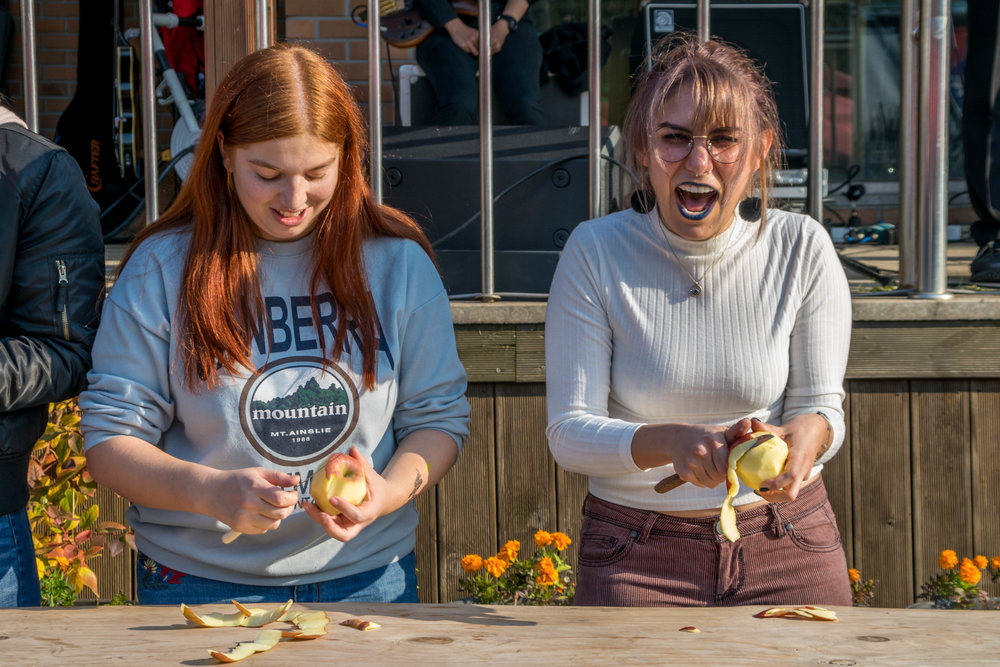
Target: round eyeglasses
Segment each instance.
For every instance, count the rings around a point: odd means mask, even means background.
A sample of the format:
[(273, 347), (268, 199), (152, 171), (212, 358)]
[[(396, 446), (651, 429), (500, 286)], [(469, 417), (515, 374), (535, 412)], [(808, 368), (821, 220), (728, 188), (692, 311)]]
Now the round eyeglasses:
[(714, 132), (708, 135), (691, 135), (687, 133), (673, 131), (666, 134), (659, 135), (656, 140), (656, 152), (660, 158), (668, 162), (677, 162), (685, 160), (691, 153), (696, 139), (702, 139), (711, 158), (716, 162), (724, 164), (729, 164), (737, 161), (741, 155), (742, 144), (740, 138), (724, 132)]

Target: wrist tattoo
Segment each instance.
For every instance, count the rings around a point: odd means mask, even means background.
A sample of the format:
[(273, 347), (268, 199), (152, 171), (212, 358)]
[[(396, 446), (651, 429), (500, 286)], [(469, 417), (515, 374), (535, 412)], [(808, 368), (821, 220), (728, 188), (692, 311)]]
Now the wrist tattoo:
[(417, 496), (421, 489), (423, 485), (424, 481), (422, 476), (420, 472), (418, 471), (415, 478), (413, 487), (409, 495), (408, 499), (411, 500)]

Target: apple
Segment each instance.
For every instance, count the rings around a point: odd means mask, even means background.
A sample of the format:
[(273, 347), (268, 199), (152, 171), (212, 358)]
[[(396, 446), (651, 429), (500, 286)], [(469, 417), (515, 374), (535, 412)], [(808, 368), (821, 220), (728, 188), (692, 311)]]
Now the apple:
[(324, 465), (314, 473), (310, 486), (310, 495), (318, 507), (325, 512), (334, 516), (340, 514), (339, 510), (332, 506), (329, 499), (333, 496), (337, 496), (354, 505), (358, 505), (366, 498), (367, 489), (363, 466), (358, 460), (346, 454), (340, 453), (333, 453)]
[(727, 482), (727, 493), (720, 511), (720, 526), (722, 534), (733, 543), (741, 537), (736, 525), (736, 513), (732, 503), (739, 490), (740, 479), (756, 490), (760, 488), (762, 482), (775, 477), (783, 471), (788, 452), (788, 444), (775, 434), (756, 430), (741, 437), (731, 447), (728, 459)]
[[(787, 443), (783, 439), (771, 433), (772, 437), (754, 446), (737, 460), (736, 471), (740, 480), (758, 492), (762, 483), (778, 476), (783, 472), (789, 451)], [(748, 433), (751, 439), (758, 440), (765, 432)]]

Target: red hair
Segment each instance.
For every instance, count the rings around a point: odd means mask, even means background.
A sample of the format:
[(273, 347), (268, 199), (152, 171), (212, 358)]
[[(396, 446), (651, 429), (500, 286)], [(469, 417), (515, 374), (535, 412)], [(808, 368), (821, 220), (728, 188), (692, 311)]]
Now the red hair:
[[(249, 345), (264, 309), (258, 277), (257, 236), (232, 187), (227, 187), (227, 175), (217, 139), (220, 135), (229, 147), (306, 134), (341, 147), (339, 179), (330, 203), (315, 224), (311, 291), (314, 295), (324, 283), (335, 297), (339, 311), (332, 349), (342, 350), (351, 326), (360, 337), (365, 387), (374, 388), (379, 333), (377, 315), (367, 281), (362, 252), (363, 240), (383, 236), (413, 239), (432, 257), (431, 247), (421, 228), (403, 212), (375, 203), (366, 178), (367, 126), (347, 83), (322, 56), (302, 46), (283, 44), (255, 52), (236, 62), (214, 93), (190, 172), (175, 201), (160, 218), (137, 235), (122, 262), (122, 268), (139, 244), (158, 232), (180, 229), (190, 230), (191, 237), (181, 279), (178, 327), (186, 384), (193, 389), (199, 381), (209, 388), (217, 385), (221, 368), (229, 374), (252, 368)], [(312, 301), (313, 319), (323, 349), (327, 349), (316, 301)]]

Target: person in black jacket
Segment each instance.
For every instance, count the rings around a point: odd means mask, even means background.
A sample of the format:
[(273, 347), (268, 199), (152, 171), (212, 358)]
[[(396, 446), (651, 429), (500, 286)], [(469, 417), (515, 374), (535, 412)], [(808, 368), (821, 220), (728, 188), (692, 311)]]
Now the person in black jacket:
[[(435, 94), (435, 107), (432, 125), (473, 125), (477, 123), (479, 34), (477, 17), (462, 8), (473, 3), (444, 0), (414, 0), (413, 6), (435, 29), (416, 48), (417, 61), (427, 75)], [(543, 126), (546, 120), (540, 91), (540, 73), (542, 61), (542, 47), (533, 24), (527, 12), (534, 0), (507, 0), (507, 3), (493, 2), (481, 3), (491, 10), (491, 69), (493, 88), (496, 98), (509, 124)]]
[(963, 123), (963, 139), (965, 154), (965, 168), (970, 200), (979, 219), (971, 225), (970, 233), (980, 248), (971, 265), (971, 281), (976, 282), (1000, 282), (1000, 157), (997, 153), (997, 144), (1000, 140), (1000, 45), (997, 38), (1000, 33), (1000, 12), (996, 0), (969, 0), (967, 11), (968, 38), (964, 82)]
[(84, 388), (91, 362), (90, 349), (95, 336), (100, 297), (104, 289), (104, 250), (97, 205), (88, 192), (79, 166), (64, 149), (27, 130), (22, 120), (0, 106), (0, 295), (4, 301), (0, 315), (0, 560), (0, 607), (40, 605), (40, 592), (32, 538), (26, 510), (29, 495), (27, 475), (31, 451), (47, 425), (49, 403), (74, 396)]

